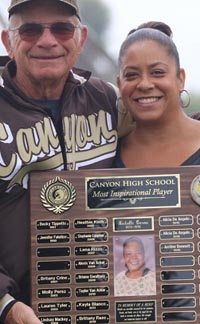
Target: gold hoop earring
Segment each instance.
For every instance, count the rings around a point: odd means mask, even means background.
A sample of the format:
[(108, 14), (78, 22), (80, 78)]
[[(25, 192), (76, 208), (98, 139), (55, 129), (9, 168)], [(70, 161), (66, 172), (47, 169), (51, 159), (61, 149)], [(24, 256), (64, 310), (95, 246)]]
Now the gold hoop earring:
[(188, 108), (190, 104), (190, 96), (188, 91), (184, 89), (181, 91), (180, 92), (180, 100), (182, 108)]

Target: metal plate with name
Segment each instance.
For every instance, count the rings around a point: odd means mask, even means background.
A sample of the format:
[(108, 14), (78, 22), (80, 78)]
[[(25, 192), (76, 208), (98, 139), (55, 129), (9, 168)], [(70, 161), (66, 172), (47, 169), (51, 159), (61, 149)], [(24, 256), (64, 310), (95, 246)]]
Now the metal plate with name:
[(109, 310), (110, 306), (110, 305), (109, 301), (97, 300), (99, 301), (91, 301), (77, 302), (76, 305), (76, 310), (79, 311), (97, 311), (101, 310), (105, 311)]
[(86, 246), (76, 247), (75, 250), (75, 254), (76, 256), (80, 256), (97, 255), (108, 255), (109, 251), (109, 250), (108, 246), (105, 245), (101, 246), (97, 245), (99, 246)]
[(52, 285), (50, 286), (57, 284), (69, 284), (71, 281), (71, 275), (69, 274), (58, 274), (60, 275), (54, 274), (49, 274), (47, 275), (40, 275), (37, 277), (37, 281), (38, 285)]
[(107, 273), (102, 272), (100, 273), (80, 273), (76, 274), (75, 279), (76, 283), (89, 283), (104, 282), (108, 282), (109, 280), (109, 274)]
[(179, 243), (173, 242), (169, 243), (161, 243), (160, 245), (160, 249), (161, 253), (183, 253), (194, 252), (194, 243), (190, 242), (181, 242)]
[(160, 226), (165, 226), (163, 227), (169, 226), (173, 226), (188, 225), (192, 225), (193, 223), (193, 216), (191, 215), (167, 215), (165, 216), (160, 216), (159, 219)]
[(39, 316), (40, 321), (44, 324), (50, 324), (54, 323), (59, 324), (72, 324), (71, 321), (71, 316), (43, 316), (41, 317)]

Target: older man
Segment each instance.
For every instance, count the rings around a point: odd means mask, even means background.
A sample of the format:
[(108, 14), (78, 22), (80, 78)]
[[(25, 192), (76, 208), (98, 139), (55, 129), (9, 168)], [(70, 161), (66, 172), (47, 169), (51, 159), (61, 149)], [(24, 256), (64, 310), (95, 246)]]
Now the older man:
[(77, 0), (12, 0), (9, 9), (9, 29), (2, 32), (2, 40), (11, 59), (3, 72), (3, 85), (0, 89), (0, 206), (1, 210), (0, 223), (0, 312), (2, 322), (8, 324), (34, 324), (41, 323), (37, 318), (30, 307), (29, 274), (29, 190), (29, 172), (36, 170), (74, 170), (82, 168), (109, 168), (116, 151), (118, 118), (116, 107), (117, 94), (113, 86), (96, 78), (91, 77), (91, 73), (74, 68), (77, 59), (83, 50), (87, 37), (87, 27), (82, 25)]

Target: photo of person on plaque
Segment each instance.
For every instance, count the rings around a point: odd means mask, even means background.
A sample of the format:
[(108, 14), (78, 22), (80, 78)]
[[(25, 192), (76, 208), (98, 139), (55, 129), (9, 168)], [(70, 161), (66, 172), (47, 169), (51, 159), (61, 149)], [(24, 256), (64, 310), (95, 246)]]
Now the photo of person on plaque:
[(147, 296), (156, 294), (156, 285), (155, 262), (155, 250), (154, 235), (135, 235), (130, 237), (128, 236), (114, 237), (114, 296)]

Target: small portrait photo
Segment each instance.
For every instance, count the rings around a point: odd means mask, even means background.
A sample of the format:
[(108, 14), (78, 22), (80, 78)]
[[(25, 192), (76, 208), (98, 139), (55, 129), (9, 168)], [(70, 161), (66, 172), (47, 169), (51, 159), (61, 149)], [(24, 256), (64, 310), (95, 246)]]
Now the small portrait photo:
[(113, 241), (114, 285), (114, 296), (145, 296), (156, 295), (156, 274), (155, 251), (155, 239), (154, 235), (122, 235), (118, 236), (114, 236)]

